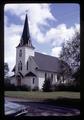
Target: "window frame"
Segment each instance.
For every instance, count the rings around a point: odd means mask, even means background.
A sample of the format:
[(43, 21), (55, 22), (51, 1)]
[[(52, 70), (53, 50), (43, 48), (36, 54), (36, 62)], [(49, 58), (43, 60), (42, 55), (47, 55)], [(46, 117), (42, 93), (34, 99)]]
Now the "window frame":
[(19, 53), (19, 57), (22, 57), (22, 49), (20, 49)]
[(47, 79), (47, 73), (45, 73), (45, 79)]

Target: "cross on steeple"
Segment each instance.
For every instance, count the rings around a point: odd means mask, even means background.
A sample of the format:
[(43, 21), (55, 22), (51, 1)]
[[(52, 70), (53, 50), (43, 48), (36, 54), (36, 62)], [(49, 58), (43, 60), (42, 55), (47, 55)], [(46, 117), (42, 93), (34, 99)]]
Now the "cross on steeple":
[[(33, 48), (34, 48), (31, 41), (30, 37), (29, 28), (28, 21), (27, 12), (26, 15), (23, 31), (22, 36), (20, 41), (20, 45), (19, 43), (18, 47), (21, 46), (27, 46)], [(28, 12), (28, 10), (25, 11)]]

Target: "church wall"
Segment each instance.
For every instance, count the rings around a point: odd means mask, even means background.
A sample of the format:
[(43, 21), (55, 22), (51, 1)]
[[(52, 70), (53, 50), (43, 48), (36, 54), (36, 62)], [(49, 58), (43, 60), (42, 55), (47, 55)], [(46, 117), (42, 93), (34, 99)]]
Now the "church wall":
[[(25, 56), (24, 52), (25, 54), (25, 49), (22, 47), (18, 48), (16, 50), (16, 75), (18, 72), (18, 64), (21, 60), (22, 64), (22, 71), (21, 71), (24, 76), (25, 74)], [(19, 51), (22, 50), (22, 57), (19, 57)]]
[[(37, 78), (36, 77), (32, 77), (31, 78), (31, 88), (34, 88), (36, 86), (37, 87), (38, 86), (37, 82)], [(34, 78), (34, 84), (33, 82), (33, 78)]]
[[(34, 56), (34, 50), (28, 47), (20, 47), (19, 49), (19, 46), (16, 50), (16, 75), (18, 72), (18, 64), (21, 60), (22, 64), (22, 70), (21, 72), (24, 76), (27, 72), (27, 61), (29, 57), (30, 56)], [(22, 57), (19, 57), (19, 53), (21, 49), (22, 51)]]
[(38, 71), (37, 75), (38, 73), (38, 81), (39, 89), (43, 89), (42, 88), (45, 78), (45, 72), (42, 72)]
[(34, 50), (28, 47), (25, 47), (25, 63), (26, 63), (29, 57), (30, 56), (34, 56)]
[[(35, 88), (33, 87), (38, 86), (37, 78), (36, 77), (25, 77), (23, 80), (22, 84), (25, 85), (30, 86), (31, 88)], [(34, 85), (33, 82), (33, 78), (35, 79), (34, 81)]]
[(53, 74), (53, 79), (52, 84), (55, 84), (57, 81), (57, 73), (53, 73), (49, 72), (38, 71), (38, 75), (37, 73), (38, 77), (39, 90), (40, 89), (42, 89), (43, 83), (44, 85), (45, 77), (45, 73), (47, 73), (47, 77), (48, 77), (52, 76), (50, 75)]
[(55, 84), (57, 81), (57, 73), (53, 73), (53, 79), (52, 84)]
[(30, 78), (29, 77), (25, 77), (24, 79), (23, 77), (22, 84), (23, 85), (25, 85), (30, 86), (31, 84)]
[(37, 66), (35, 62), (32, 58), (31, 56), (28, 61), (29, 63), (29, 71), (34, 72), (32, 73), (37, 74), (35, 69)]

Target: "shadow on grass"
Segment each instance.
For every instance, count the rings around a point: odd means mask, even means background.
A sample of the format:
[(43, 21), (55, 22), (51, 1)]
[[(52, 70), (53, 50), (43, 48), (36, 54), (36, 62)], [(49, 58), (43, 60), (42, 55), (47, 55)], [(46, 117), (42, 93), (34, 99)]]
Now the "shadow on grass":
[(74, 107), (80, 109), (80, 99), (76, 99), (66, 98), (60, 97), (57, 99), (49, 99), (43, 100), (44, 105), (45, 104), (47, 104), (59, 106)]

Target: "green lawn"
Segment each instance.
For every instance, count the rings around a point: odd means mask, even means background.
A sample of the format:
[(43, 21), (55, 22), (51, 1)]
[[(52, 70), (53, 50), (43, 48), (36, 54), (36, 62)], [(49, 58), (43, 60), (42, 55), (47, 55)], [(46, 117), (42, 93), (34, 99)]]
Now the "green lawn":
[(33, 99), (36, 100), (34, 99), (39, 100), (53, 99), (57, 99), (61, 97), (64, 98), (76, 99), (80, 99), (80, 92), (66, 92), (62, 91), (64, 92), (58, 91), (60, 92), (56, 91), (58, 92), (39, 92), (41, 91), (37, 92), (32, 92), (31, 90), (31, 92), (17, 91), (6, 91), (5, 94), (5, 96), (7, 96), (19, 98), (29, 99)]

